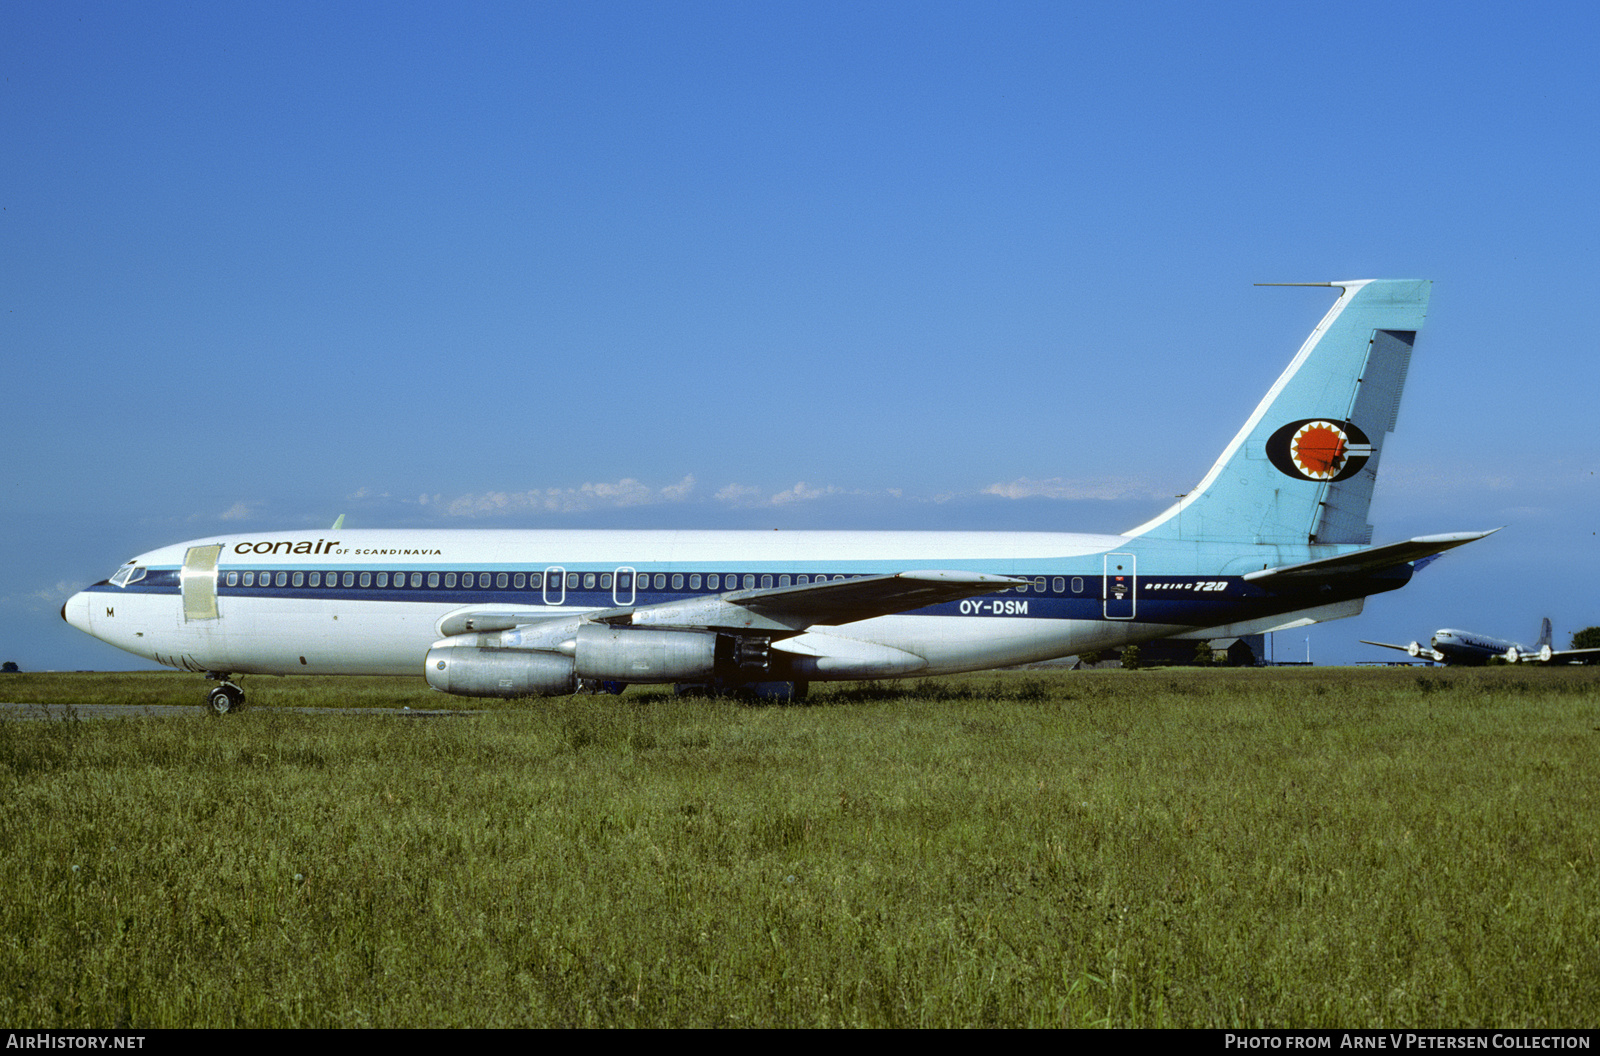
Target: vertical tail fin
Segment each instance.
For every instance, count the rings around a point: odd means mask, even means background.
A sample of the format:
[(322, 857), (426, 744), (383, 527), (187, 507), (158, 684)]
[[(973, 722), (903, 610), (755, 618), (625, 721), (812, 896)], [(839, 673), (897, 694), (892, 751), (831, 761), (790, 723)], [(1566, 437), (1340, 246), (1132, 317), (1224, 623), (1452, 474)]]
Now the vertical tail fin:
[(1552, 644), (1552, 626), (1549, 617), (1542, 618), (1540, 635), (1534, 647), (1536, 651), (1544, 647)]
[(1305, 546), (1310, 543), (1370, 544), (1372, 529), (1366, 519), (1384, 438), (1394, 427), (1415, 336), (1424, 321), (1431, 285), (1428, 280), (1361, 280), (1318, 284), (1341, 288), (1342, 294), (1199, 485), (1163, 514), (1124, 534), (1159, 539)]

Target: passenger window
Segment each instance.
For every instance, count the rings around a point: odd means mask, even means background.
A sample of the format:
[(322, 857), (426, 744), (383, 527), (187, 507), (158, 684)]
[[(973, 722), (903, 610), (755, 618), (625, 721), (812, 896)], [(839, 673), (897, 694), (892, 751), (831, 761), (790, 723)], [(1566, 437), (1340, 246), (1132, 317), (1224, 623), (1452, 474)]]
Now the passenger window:
[(665, 574), (658, 573), (654, 575), (654, 589), (659, 591), (666, 589), (666, 578)]
[(708, 574), (706, 578), (707, 589), (714, 591), (720, 590), (720, 574)]
[(509, 584), (509, 577), (507, 573), (502, 572), (497, 574), (496, 579), (496, 587), (502, 589), (506, 588)]
[(796, 577), (796, 581), (797, 585), (807, 585), (810, 581), (809, 575), (805, 574), (801, 574)]
[(1065, 592), (1065, 581), (1064, 577), (1054, 577), (1052, 581), (1052, 589), (1054, 593), (1060, 594)]
[(315, 571), (310, 573), (309, 584), (312, 587), (317, 587), (321, 585), (321, 573)]
[(1044, 577), (1035, 577), (1033, 584), (1034, 590), (1041, 593), (1045, 591), (1046, 587)]
[(513, 586), (516, 589), (524, 589), (526, 584), (526, 574), (522, 573), (518, 573), (514, 575)]
[[(428, 573), (428, 586), (431, 588), (437, 588), (439, 583), (439, 572)], [(412, 573), (410, 579), (411, 587), (420, 587), (422, 584), (422, 573)]]
[(786, 587), (791, 585), (791, 577), (788, 575), (781, 575), (779, 579), (779, 587)]
[(755, 583), (755, 578), (754, 574), (745, 574), (743, 577), (743, 585), (744, 589), (754, 589)]
[(620, 572), (617, 575), (617, 590), (623, 592), (632, 590), (632, 573)]
[(343, 572), (342, 579), (342, 585), (347, 588), (354, 586), (355, 580), (354, 572)]
[(445, 574), (444, 579), (444, 584), (446, 588), (454, 588), (457, 586), (458, 576), (455, 572)]
[(760, 584), (763, 589), (770, 589), (773, 585), (773, 577), (769, 574), (763, 574), (760, 579)]
[(226, 580), (226, 584), (231, 587), (237, 585), (238, 581), (238, 573), (235, 571), (230, 571), (227, 575)]
[(282, 587), (287, 585), (287, 573), (281, 571), (276, 574), (276, 586)]
[(292, 581), (292, 585), (295, 587), (300, 587), (303, 585), (304, 573), (298, 571), (293, 574)]
[(566, 588), (569, 590), (574, 590), (578, 588), (579, 584), (579, 573), (568, 573), (566, 577)]
[(689, 589), (693, 591), (697, 591), (701, 589), (702, 583), (702, 576), (699, 574), (692, 574), (689, 578)]
[(596, 587), (597, 577), (595, 573), (592, 572), (583, 574), (583, 585), (585, 590), (592, 590)]
[(364, 572), (360, 574), (359, 586), (363, 588), (368, 588), (371, 584), (371, 574), (367, 572)]
[(529, 587), (532, 589), (542, 589), (543, 579), (543, 573), (529, 573)]
[(1083, 579), (1080, 577), (1074, 577), (1072, 580), (1072, 592), (1075, 594), (1082, 593), (1083, 589)]
[[(385, 572), (379, 572), (377, 576), (376, 586), (380, 588), (387, 587), (388, 583), (389, 574)], [(403, 580), (403, 575), (397, 574), (397, 582)]]
[(673, 574), (671, 581), (671, 586), (674, 591), (682, 591), (684, 584), (684, 576), (681, 574)]
[(243, 575), (243, 586), (254, 586), (254, 571), (246, 571)]
[(612, 590), (612, 573), (604, 573), (600, 575), (599, 585), (602, 590)]

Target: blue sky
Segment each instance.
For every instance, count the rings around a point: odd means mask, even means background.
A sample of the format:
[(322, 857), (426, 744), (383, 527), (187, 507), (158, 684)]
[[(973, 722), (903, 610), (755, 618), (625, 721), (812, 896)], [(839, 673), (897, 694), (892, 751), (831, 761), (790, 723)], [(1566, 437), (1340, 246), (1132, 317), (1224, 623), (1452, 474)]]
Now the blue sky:
[(65, 596), (147, 548), (213, 533), (327, 525), (342, 512), (351, 526), (933, 528), (1123, 531), (1197, 482), (1331, 301), (1331, 290), (1257, 289), (1251, 283), (1407, 276), (1435, 279), (1433, 302), (1373, 504), (1376, 540), (1507, 525), (1495, 537), (1446, 556), (1360, 616), (1279, 637), (1278, 650), (1340, 663), (1373, 656), (1357, 638), (1405, 641), (1448, 625), (1528, 640), (1545, 614), (1564, 636), (1600, 621), (1600, 435), (1594, 426), (1600, 101), (1591, 70), (1600, 17), (1583, 5), (902, 3), (190, 4), (12, 1), (0, 18), (0, 341), (9, 398), (0, 421), (0, 653), (27, 668), (136, 668), (140, 661), (70, 630), (55, 614)]

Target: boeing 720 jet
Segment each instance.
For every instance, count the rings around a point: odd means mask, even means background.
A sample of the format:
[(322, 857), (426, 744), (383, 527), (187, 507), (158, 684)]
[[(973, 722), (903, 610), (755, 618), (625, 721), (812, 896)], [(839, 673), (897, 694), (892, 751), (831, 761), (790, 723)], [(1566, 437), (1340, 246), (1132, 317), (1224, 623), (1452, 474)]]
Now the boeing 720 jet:
[(1204, 639), (1288, 629), (1359, 614), (1367, 597), (1404, 586), (1421, 560), (1489, 534), (1481, 531), (1425, 536), (1374, 547), (1367, 514), (1385, 437), (1393, 429), (1416, 335), (1424, 320), (1431, 284), (1415, 280), (1357, 280), (1314, 284), (1339, 289), (1339, 297), (1199, 484), (1163, 513), (1121, 535), (961, 532), (374, 530), (287, 531), (205, 537), (141, 554), (66, 602), (61, 616), (76, 628), (139, 656), (216, 679), (207, 703), (219, 713), (243, 704), (237, 674), (416, 674), (443, 692), (487, 698), (569, 694), (591, 684), (683, 684), (729, 690), (779, 682), (800, 696), (811, 681), (875, 679), (953, 673), (1039, 661), (1169, 637)]
[(1406, 645), (1360, 640), (1365, 644), (1407, 652), (1412, 657), (1450, 665), (1484, 665), (1496, 657), (1508, 663), (1570, 661), (1600, 653), (1600, 648), (1552, 650), (1552, 627), (1549, 618), (1543, 618), (1540, 637), (1531, 651), (1518, 643), (1466, 631), (1446, 628), (1436, 631), (1426, 647), (1416, 640)]

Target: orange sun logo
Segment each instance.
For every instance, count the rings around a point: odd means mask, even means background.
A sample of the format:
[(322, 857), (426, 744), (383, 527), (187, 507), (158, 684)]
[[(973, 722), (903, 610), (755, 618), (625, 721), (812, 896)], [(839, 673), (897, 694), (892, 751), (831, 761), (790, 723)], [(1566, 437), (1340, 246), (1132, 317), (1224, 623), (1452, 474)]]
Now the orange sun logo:
[(1306, 477), (1318, 480), (1327, 480), (1335, 476), (1343, 464), (1349, 445), (1349, 438), (1343, 430), (1328, 421), (1315, 421), (1302, 426), (1294, 435), (1290, 444), (1291, 457)]
[(1265, 440), (1265, 453), (1279, 471), (1296, 480), (1315, 482), (1336, 482), (1350, 478), (1360, 471), (1375, 454), (1374, 446), (1362, 430), (1350, 421), (1321, 418), (1310, 418), (1284, 423)]

